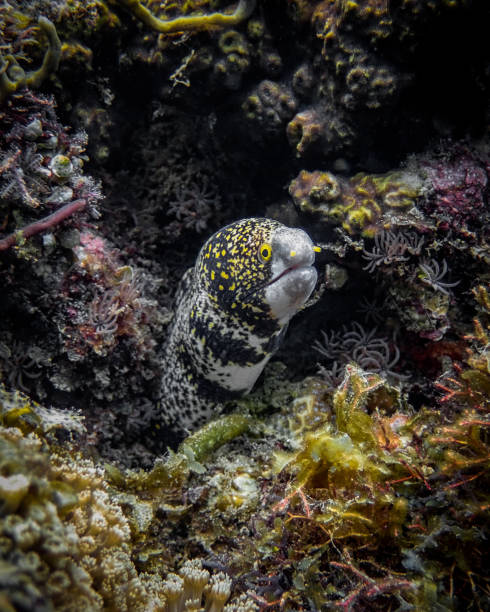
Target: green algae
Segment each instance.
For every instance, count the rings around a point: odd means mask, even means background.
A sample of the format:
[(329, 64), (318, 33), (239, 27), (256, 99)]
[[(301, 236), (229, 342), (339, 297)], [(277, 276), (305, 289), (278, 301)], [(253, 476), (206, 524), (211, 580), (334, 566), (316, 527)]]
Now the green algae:
[(54, 25), (47, 17), (40, 16), (38, 22), (39, 27), (46, 37), (48, 42), (48, 46), (43, 59), (41, 66), (35, 70), (25, 72), (19, 64), (14, 55), (9, 54), (4, 57), (0, 56), (0, 105), (8, 96), (13, 94), (19, 90), (27, 87), (38, 88), (48, 76), (57, 70), (61, 56), (61, 43)]
[(229, 15), (218, 12), (207, 15), (201, 15), (183, 16), (168, 20), (160, 19), (154, 15), (138, 0), (111, 0), (129, 9), (132, 13), (146, 25), (157, 32), (165, 34), (183, 31), (195, 31), (212, 27), (220, 27), (233, 26), (248, 18), (255, 8), (255, 0), (241, 0), (233, 13)]

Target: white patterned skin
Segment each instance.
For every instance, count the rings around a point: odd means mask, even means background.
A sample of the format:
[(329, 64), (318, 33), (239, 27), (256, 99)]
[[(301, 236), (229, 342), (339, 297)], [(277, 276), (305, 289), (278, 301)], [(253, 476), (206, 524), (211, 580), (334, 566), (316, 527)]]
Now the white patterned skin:
[(162, 419), (172, 429), (190, 431), (218, 414), (222, 402), (250, 392), (262, 370), (279, 345), (290, 319), (307, 301), (316, 284), (317, 272), (313, 266), (315, 255), (313, 243), (304, 230), (289, 228), (276, 221), (264, 218), (249, 218), (232, 223), (215, 233), (202, 247), (194, 267), (185, 273), (177, 294), (175, 315), (163, 356), (164, 370), (161, 389)]

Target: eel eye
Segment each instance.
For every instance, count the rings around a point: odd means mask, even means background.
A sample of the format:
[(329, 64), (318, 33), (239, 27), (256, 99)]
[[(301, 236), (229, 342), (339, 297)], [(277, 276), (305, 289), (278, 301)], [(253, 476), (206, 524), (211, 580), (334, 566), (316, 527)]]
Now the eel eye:
[(260, 246), (259, 251), (259, 258), (262, 262), (266, 262), (269, 261), (272, 255), (272, 250), (271, 246), (267, 243), (264, 243)]

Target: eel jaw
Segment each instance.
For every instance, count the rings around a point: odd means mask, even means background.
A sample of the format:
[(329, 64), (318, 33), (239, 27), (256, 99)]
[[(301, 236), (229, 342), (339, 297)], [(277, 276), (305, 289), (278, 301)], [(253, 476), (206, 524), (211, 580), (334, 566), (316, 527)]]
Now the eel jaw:
[(292, 266), (288, 268), (287, 268), (281, 272), (265, 285), (266, 287), (271, 285), (278, 281), (286, 275), (292, 271), (298, 268), (300, 266)]
[(315, 258), (314, 246), (310, 238), (303, 230), (294, 228), (282, 228), (277, 231), (272, 240), (272, 250), (274, 258), (272, 264), (272, 279), (265, 287), (265, 298), (274, 317), (284, 326), (291, 318), (306, 302), (314, 289), (317, 279), (317, 272), (313, 265)]
[(281, 325), (285, 325), (303, 305), (307, 301), (315, 286), (317, 279), (317, 271), (312, 265), (300, 265), (294, 267), (288, 268), (273, 279), (265, 288), (265, 298), (275, 318), (278, 319)]

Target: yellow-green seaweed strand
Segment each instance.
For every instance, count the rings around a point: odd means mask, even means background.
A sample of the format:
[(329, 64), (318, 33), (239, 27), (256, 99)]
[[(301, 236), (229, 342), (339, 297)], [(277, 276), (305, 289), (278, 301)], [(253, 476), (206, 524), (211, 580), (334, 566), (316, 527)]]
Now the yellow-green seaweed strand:
[(206, 456), (217, 448), (238, 436), (247, 431), (251, 423), (251, 417), (239, 414), (231, 414), (217, 419), (206, 424), (185, 439), (179, 447), (179, 452), (183, 452), (184, 449), (190, 448), (194, 454), (195, 461), (202, 461)]
[(185, 439), (180, 445), (177, 453), (170, 453), (166, 460), (156, 461), (154, 467), (148, 472), (142, 471), (128, 471), (124, 473), (114, 465), (106, 464), (105, 469), (106, 477), (111, 484), (118, 487), (123, 487), (127, 490), (146, 490), (159, 487), (182, 486), (186, 481), (191, 471), (205, 471), (204, 467), (199, 464), (211, 453), (224, 444), (247, 431), (252, 423), (252, 417), (239, 414), (230, 414), (217, 419), (206, 424)]
[(211, 26), (233, 26), (248, 18), (255, 8), (256, 0), (241, 0), (233, 13), (227, 14), (217, 12), (207, 15), (184, 16), (169, 20), (163, 20), (156, 17), (144, 6), (140, 2), (140, 0), (114, 0), (115, 2), (128, 8), (132, 14), (154, 30), (164, 34), (181, 31), (204, 29)]
[(39, 27), (48, 39), (48, 47), (45, 53), (42, 64), (37, 70), (33, 70), (26, 73), (18, 63), (13, 55), (7, 55), (4, 59), (0, 54), (0, 104), (11, 94), (25, 87), (38, 88), (47, 77), (50, 74), (57, 70), (61, 56), (61, 43), (54, 25), (50, 20), (43, 16), (40, 16), (38, 22)]
[(26, 78), (26, 86), (31, 87), (38, 88), (48, 75), (56, 71), (58, 67), (61, 56), (61, 43), (54, 25), (50, 20), (45, 17), (41, 16), (38, 21), (38, 25), (48, 39), (48, 48), (45, 54), (41, 67), (34, 71), (27, 73)]

